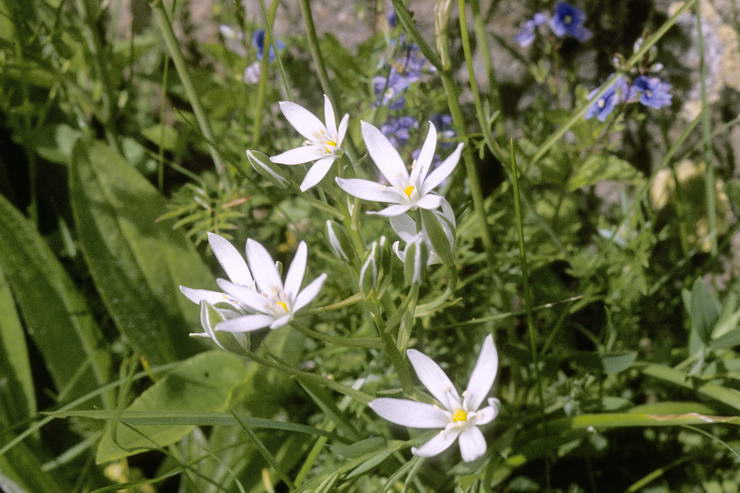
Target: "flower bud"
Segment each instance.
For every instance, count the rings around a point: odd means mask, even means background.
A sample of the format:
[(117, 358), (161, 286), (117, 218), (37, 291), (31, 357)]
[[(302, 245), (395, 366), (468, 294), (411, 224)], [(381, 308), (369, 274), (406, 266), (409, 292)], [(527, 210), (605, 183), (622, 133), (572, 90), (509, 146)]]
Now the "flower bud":
[(342, 227), (336, 224), (331, 220), (326, 220), (326, 233), (331, 248), (335, 256), (340, 259), (345, 261), (349, 261), (348, 255), (345, 253), (352, 250), (346, 233)]
[(267, 155), (258, 151), (251, 150), (247, 150), (246, 153), (249, 163), (256, 172), (267, 179), (272, 183), (281, 188), (287, 188), (290, 182), (280, 169), (272, 165)]
[(377, 259), (378, 243), (374, 241), (371, 245), (365, 260), (362, 265), (360, 272), (359, 287), (361, 292), (366, 295), (375, 288), (378, 280), (378, 272)]
[(417, 285), (422, 283), (424, 268), (427, 264), (429, 256), (429, 250), (421, 235), (406, 244), (404, 252), (404, 278), (407, 285)]

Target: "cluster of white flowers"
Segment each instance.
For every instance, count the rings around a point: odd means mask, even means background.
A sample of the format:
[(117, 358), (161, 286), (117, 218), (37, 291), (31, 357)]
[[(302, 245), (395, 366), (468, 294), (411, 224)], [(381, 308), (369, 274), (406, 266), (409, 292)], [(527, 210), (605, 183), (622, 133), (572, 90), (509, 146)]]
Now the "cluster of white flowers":
[[(337, 185), (349, 195), (365, 200), (390, 204), (381, 210), (368, 212), (389, 218), (391, 227), (405, 244), (403, 249), (397, 241), (392, 248), (401, 261), (413, 264), (413, 282), (419, 282), (423, 262), (429, 265), (443, 261), (426, 227), (426, 218), (419, 225), (409, 213), (417, 209), (432, 211), (430, 216), (438, 225), (438, 236), (454, 250), (455, 218), (451, 205), (434, 190), (450, 176), (460, 159), (463, 143), (434, 169), (432, 165), (437, 144), (437, 130), (431, 122), (423, 145), (409, 172), (398, 152), (378, 128), (362, 120), (361, 133), (368, 153), (381, 175), (381, 182), (358, 178), (336, 178)], [(301, 290), (307, 263), (308, 249), (304, 241), (300, 243), (283, 282), (275, 261), (261, 244), (251, 238), (246, 241), (246, 260), (227, 239), (210, 232), (209, 244), (229, 279), (217, 279), (220, 291), (180, 287), (183, 295), (201, 307), (201, 321), (204, 332), (191, 335), (211, 338), (219, 347), (224, 348), (216, 336), (217, 331), (239, 334), (265, 328), (276, 329), (290, 323), (299, 311), (316, 298), (326, 278), (323, 273)], [(478, 427), (492, 421), (498, 413), (498, 399), (488, 399), (489, 406), (478, 409), (490, 390), (497, 372), (498, 359), (492, 336), (487, 336), (467, 388), (461, 397), (442, 369), (423, 353), (412, 349), (406, 353), (420, 380), (437, 401), (437, 405), (400, 399), (380, 398), (371, 402), (370, 407), (380, 416), (394, 423), (416, 428), (444, 428), (441, 432), (419, 448), (411, 449), (415, 455), (429, 457), (445, 451), (458, 437), (463, 461), (473, 461), (486, 452), (486, 442)], [(331, 101), (324, 95), (324, 123), (307, 109), (292, 102), (280, 102), (279, 106), (286, 119), (305, 140), (302, 145), (271, 157), (273, 163), (295, 165), (314, 162), (303, 178), (300, 189), (304, 193), (320, 183), (337, 160), (345, 154), (342, 145), (349, 125), (349, 115), (345, 114), (338, 124)], [(376, 275), (375, 252), (386, 243), (384, 237), (372, 244), (363, 266), (364, 276), (370, 269)], [(332, 248), (343, 260), (347, 258), (329, 220), (327, 230)], [(211, 323), (208, 309), (212, 309), (222, 318), (214, 327)], [(422, 249), (429, 255), (421, 256)]]

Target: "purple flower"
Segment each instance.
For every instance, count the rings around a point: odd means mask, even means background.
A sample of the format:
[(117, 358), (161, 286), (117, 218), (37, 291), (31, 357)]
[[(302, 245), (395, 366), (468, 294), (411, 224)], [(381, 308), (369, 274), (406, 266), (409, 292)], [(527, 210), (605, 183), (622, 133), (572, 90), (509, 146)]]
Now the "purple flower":
[(383, 106), (388, 105), (390, 109), (399, 109), (404, 106), (405, 100), (401, 95), (406, 88), (410, 85), (409, 79), (403, 77), (391, 68), (388, 77), (379, 76), (373, 77), (373, 85), (376, 98), (375, 106)]
[(394, 28), (397, 24), (397, 17), (394, 9), (390, 9), (386, 17), (389, 26)]
[(635, 98), (639, 97), (640, 103), (646, 106), (654, 108), (660, 108), (671, 104), (672, 96), (670, 92), (671, 88), (670, 84), (663, 82), (658, 77), (650, 77), (640, 75), (634, 81), (631, 89)]
[(380, 127), (380, 131), (385, 135), (395, 148), (399, 149), (407, 143), (410, 137), (409, 130), (418, 126), (418, 122), (415, 118), (407, 116), (389, 119), (385, 124)]
[(547, 16), (543, 11), (535, 14), (533, 18), (525, 22), (522, 26), (519, 32), (515, 37), (515, 40), (520, 46), (525, 47), (530, 45), (534, 40), (536, 31), (536, 27), (546, 23), (548, 20)]
[[(257, 50), (257, 60), (262, 60), (265, 50), (265, 31), (260, 29), (255, 31), (252, 37), (252, 43), (253, 47)], [(275, 53), (274, 46), (271, 46), (269, 50), (269, 61), (274, 61), (275, 57)], [(275, 43), (276, 47), (277, 45), (278, 50), (283, 50), (285, 46), (283, 42), (278, 39)]]
[[(591, 105), (584, 117), (585, 119), (589, 119), (595, 116), (599, 121), (604, 122), (608, 116), (614, 109), (616, 105), (627, 100), (630, 94), (630, 89), (628, 84), (623, 77), (620, 77), (602, 96)], [(599, 87), (590, 92), (588, 96), (590, 101), (599, 90)]]
[(584, 41), (590, 38), (592, 34), (590, 30), (586, 29), (583, 25), (585, 18), (585, 13), (581, 10), (565, 2), (561, 2), (556, 5), (554, 15), (550, 20), (550, 27), (554, 34), (559, 37), (570, 36), (574, 37), (580, 41)]

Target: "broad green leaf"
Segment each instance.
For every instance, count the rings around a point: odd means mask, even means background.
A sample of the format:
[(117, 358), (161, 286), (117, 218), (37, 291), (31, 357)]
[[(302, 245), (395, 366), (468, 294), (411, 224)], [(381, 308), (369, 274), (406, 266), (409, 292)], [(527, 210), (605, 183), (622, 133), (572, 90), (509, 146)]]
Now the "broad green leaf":
[(83, 253), (101, 297), (118, 327), (135, 349), (157, 364), (194, 354), (197, 344), (186, 335), (200, 327), (197, 307), (181, 295), (177, 285), (199, 288), (212, 287), (212, 277), (190, 242), (178, 232), (172, 230), (170, 224), (155, 221), (166, 209), (165, 200), (153, 186), (116, 152), (105, 144), (96, 142), (78, 142), (70, 168), (70, 191), (73, 211)]
[[(149, 449), (166, 446), (176, 442), (190, 432), (194, 424), (192, 420), (188, 421), (178, 420), (178, 415), (186, 417), (195, 413), (221, 413), (227, 409), (234, 389), (246, 379), (248, 370), (245, 362), (233, 354), (220, 351), (209, 351), (192, 357), (172, 372), (145, 391), (128, 406), (124, 412), (121, 421), (128, 424), (113, 423), (106, 431), (97, 449), (96, 462), (100, 464), (122, 458)], [(154, 420), (144, 419), (144, 423), (156, 423), (156, 416), (160, 415), (165, 418), (161, 425), (153, 424), (137, 424), (136, 420), (124, 420), (123, 416), (134, 417), (138, 414), (148, 416)]]
[(738, 328), (740, 323), (740, 309), (737, 309), (737, 296), (735, 292), (731, 292), (723, 302), (722, 311), (716, 323), (712, 332), (712, 339), (717, 339)]
[(697, 278), (694, 283), (691, 291), (690, 304), (688, 307), (692, 323), (692, 329), (704, 344), (709, 344), (712, 331), (720, 315), (722, 308), (720, 304), (714, 296), (707, 290), (706, 286), (701, 278)]
[(0, 401), (5, 405), (0, 405), (5, 411), (8, 425), (33, 415), (36, 411), (36, 403), (32, 377), (27, 348), (22, 327), (8, 283), (0, 268), (0, 375), (4, 375), (0, 382)]
[[(92, 316), (89, 307), (53, 253), (32, 224), (15, 209), (4, 197), (0, 196), (0, 265), (12, 290), (29, 333), (42, 355), (57, 390), (69, 396), (77, 396), (107, 382), (109, 374), (110, 357), (104, 349), (101, 333)], [(8, 349), (22, 350), (17, 347)]]
[(711, 343), (711, 349), (723, 349), (733, 347), (740, 345), (740, 327), (722, 335)]
[(568, 182), (568, 190), (573, 191), (585, 187), (593, 185), (604, 180), (611, 180), (634, 183), (642, 181), (642, 174), (627, 162), (613, 155), (592, 155), (579, 165)]

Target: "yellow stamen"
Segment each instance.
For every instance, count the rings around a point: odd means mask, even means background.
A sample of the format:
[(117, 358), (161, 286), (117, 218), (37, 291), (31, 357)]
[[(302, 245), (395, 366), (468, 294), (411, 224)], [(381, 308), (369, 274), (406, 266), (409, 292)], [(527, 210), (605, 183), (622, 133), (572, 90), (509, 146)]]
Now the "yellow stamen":
[(410, 198), (412, 193), (414, 192), (415, 188), (414, 186), (409, 185), (403, 190), (405, 194), (408, 198)]
[(333, 140), (327, 140), (326, 143), (327, 146), (336, 147), (337, 145), (337, 143)]
[(467, 420), (468, 414), (465, 410), (461, 409), (456, 409), (452, 415), (452, 421), (456, 423), (461, 422), (466, 422)]
[(278, 301), (277, 300), (276, 305), (280, 306), (283, 310), (287, 312), (289, 311), (288, 308), (287, 304), (283, 301)]

